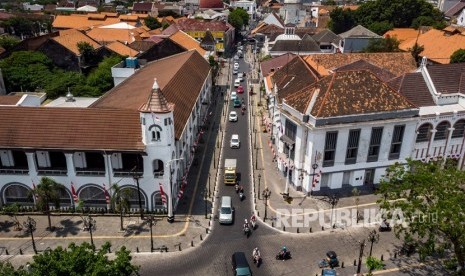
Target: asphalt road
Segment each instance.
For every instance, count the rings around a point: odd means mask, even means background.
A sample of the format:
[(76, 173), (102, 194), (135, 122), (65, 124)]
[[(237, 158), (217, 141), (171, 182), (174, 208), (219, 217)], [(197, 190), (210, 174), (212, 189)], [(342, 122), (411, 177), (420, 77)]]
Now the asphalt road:
[[(249, 140), (249, 128), (247, 115), (241, 115), (240, 108), (234, 108), (230, 102), (228, 112), (233, 109), (238, 112), (238, 122), (227, 122), (222, 159), (223, 164), (225, 158), (236, 158), (238, 162), (238, 172), (240, 172), (240, 184), (244, 187), (246, 199), (241, 202), (233, 186), (226, 186), (220, 181), (219, 186), (218, 198), (227, 195), (232, 197), (235, 210), (235, 223), (231, 225), (220, 225), (215, 219), (212, 231), (200, 245), (178, 252), (150, 255), (152, 254), (134, 256), (135, 263), (141, 265), (141, 275), (233, 275), (231, 264), (231, 254), (236, 251), (244, 251), (250, 257), (254, 247), (259, 247), (263, 258), (263, 264), (258, 268), (249, 261), (254, 275), (315, 275), (322, 272), (317, 265), (318, 261), (322, 259), (328, 250), (333, 250), (338, 253), (340, 261), (345, 263), (346, 267), (337, 269), (339, 275), (354, 275), (356, 268), (352, 265), (359, 252), (359, 241), (365, 239), (372, 229), (362, 228), (356, 228), (343, 230), (339, 229), (333, 232), (329, 230), (311, 234), (300, 234), (282, 233), (259, 222), (257, 228), (248, 239), (243, 233), (242, 228), (244, 218), (249, 219), (253, 210), (251, 188), (251, 156)], [(379, 257), (382, 253), (387, 260), (400, 242), (395, 239), (392, 233), (380, 233), (380, 243), (374, 245), (373, 255)], [(287, 246), (292, 253), (293, 259), (286, 261), (278, 261), (274, 257), (283, 245)], [(238, 149), (229, 149), (229, 141), (232, 134), (239, 134), (242, 146)], [(249, 108), (248, 89), (245, 79), (243, 83), (245, 93), (237, 95), (244, 98)], [(248, 65), (241, 58), (239, 73), (248, 71)], [(395, 270), (390, 272), (386, 271), (386, 275), (406, 275)], [(435, 275), (431, 272), (417, 275)]]

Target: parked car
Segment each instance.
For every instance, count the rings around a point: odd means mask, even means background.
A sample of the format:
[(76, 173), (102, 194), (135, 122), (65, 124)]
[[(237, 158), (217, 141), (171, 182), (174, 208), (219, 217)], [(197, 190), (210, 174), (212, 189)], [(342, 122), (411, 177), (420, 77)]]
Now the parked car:
[(233, 148), (239, 149), (238, 148), (240, 147), (240, 143), (239, 136), (238, 134), (233, 134), (231, 137), (230, 143), (230, 147)]
[(236, 111), (231, 111), (229, 115), (229, 121), (232, 122), (237, 122), (238, 118), (237, 113)]
[(252, 273), (246, 257), (244, 252), (234, 252), (232, 256), (232, 268), (235, 276), (245, 276), (252, 275)]
[(233, 68), (234, 69), (238, 70), (239, 68), (239, 63), (235, 62)]
[(237, 93), (234, 91), (232, 91), (231, 94), (231, 100), (233, 100), (237, 99)]

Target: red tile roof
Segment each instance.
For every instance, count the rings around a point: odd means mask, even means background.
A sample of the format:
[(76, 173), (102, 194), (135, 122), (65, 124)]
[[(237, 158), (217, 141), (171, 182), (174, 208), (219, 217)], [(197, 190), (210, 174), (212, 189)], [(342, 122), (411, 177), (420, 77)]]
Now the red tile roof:
[(224, 7), (223, 1), (221, 0), (199, 0), (199, 8), (202, 9), (223, 9)]
[(220, 21), (208, 21), (193, 19), (185, 19), (177, 22), (176, 25), (177, 28), (184, 31), (206, 31), (207, 29), (213, 32), (214, 31), (224, 31), (222, 32), (229, 30), (230, 26), (232, 29), (232, 26), (227, 23)]
[[(286, 103), (293, 107), (301, 113), (305, 114), (310, 107), (310, 115), (319, 118), (324, 118), (384, 112), (403, 110), (416, 108), (416, 107), (400, 94), (395, 91), (369, 71), (365, 70), (337, 72), (320, 80), (316, 83), (290, 96), (285, 99)], [(314, 106), (309, 106), (312, 102)], [(312, 101), (315, 96), (314, 103)]]
[(43, 149), (91, 150), (143, 151), (145, 147), (142, 142), (139, 112), (126, 110), (79, 108), (14, 107), (0, 106), (0, 148)]
[(22, 97), (22, 95), (1, 95), (0, 98), (0, 106), (3, 105), (16, 105), (18, 102)]
[(265, 77), (269, 75), (272, 71), (276, 71), (278, 70), (290, 61), (295, 57), (295, 55), (291, 53), (287, 53), (262, 62), (260, 64), (260, 68), (263, 76)]
[(195, 49), (149, 63), (123, 82), (109, 91), (92, 105), (93, 108), (111, 108), (135, 110), (139, 110), (146, 102), (151, 92), (154, 78), (156, 78), (160, 88), (167, 101), (174, 104), (174, 115), (176, 139), (180, 138), (189, 117), (193, 109), (202, 87), (210, 71), (210, 65)]

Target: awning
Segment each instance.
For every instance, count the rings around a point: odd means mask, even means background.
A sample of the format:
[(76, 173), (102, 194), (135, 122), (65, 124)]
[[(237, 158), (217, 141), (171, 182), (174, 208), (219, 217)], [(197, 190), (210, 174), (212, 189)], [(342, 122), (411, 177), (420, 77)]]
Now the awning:
[(294, 141), (286, 135), (284, 133), (280, 138), (281, 141), (289, 145), (294, 145), (295, 143), (295, 141)]

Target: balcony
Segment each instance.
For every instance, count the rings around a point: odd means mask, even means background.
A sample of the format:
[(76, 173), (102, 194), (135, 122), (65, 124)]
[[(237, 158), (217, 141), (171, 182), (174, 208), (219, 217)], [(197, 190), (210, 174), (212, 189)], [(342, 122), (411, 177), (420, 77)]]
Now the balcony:
[(38, 175), (47, 175), (45, 176), (52, 175), (58, 176), (63, 175), (67, 175), (67, 169), (62, 167), (44, 167), (40, 167), (37, 169)]
[(163, 178), (164, 174), (164, 171), (154, 171), (154, 178)]
[(76, 168), (76, 175), (81, 176), (105, 176), (106, 172), (104, 168)]
[(113, 169), (115, 178), (116, 177), (133, 177), (134, 175), (138, 176), (142, 176), (143, 174), (143, 170), (119, 169)]
[(13, 175), (26, 175), (29, 173), (29, 169), (26, 167), (12, 167), (0, 166), (0, 174)]

